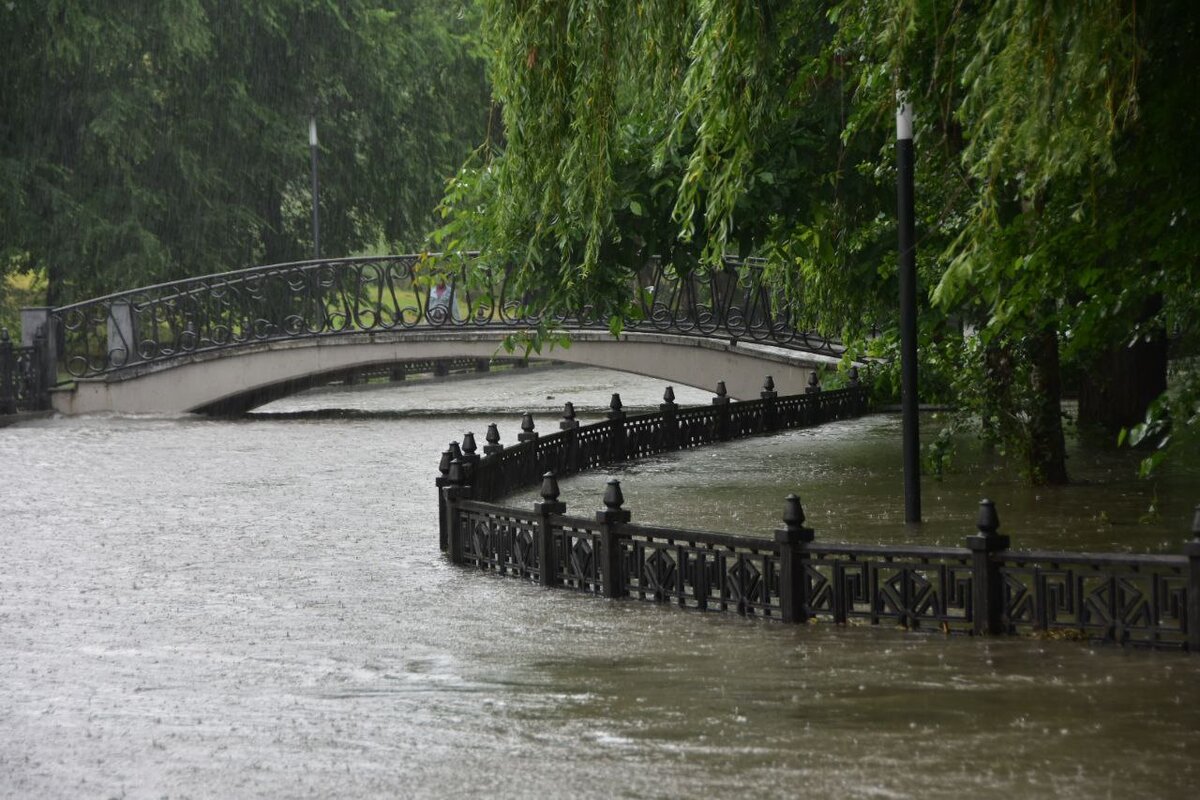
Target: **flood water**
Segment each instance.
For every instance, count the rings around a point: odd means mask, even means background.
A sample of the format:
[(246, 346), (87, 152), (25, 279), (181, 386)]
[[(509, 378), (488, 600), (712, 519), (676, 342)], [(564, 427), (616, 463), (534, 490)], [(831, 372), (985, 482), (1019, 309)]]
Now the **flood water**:
[[(248, 420), (108, 416), (44, 420), (0, 430), (0, 797), (819, 797), (1193, 797), (1200, 772), (1200, 657), (1043, 640), (947, 638), (877, 628), (783, 625), (555, 591), (447, 565), (437, 547), (434, 467), (448, 440), (498, 421), (504, 442), (514, 442), (521, 411), (532, 410), (543, 434), (554, 430), (565, 399), (595, 417), (618, 390), (630, 411), (659, 402), (661, 383), (601, 370), (529, 370), (488, 377), (317, 392), (281, 401)], [(1071, 465), (1077, 477), (1106, 484), (1034, 491), (1002, 476), (964, 443), (964, 467), (940, 483), (925, 481), (926, 526), (899, 526), (898, 421), (879, 416), (658, 458), (616, 470), (635, 519), (769, 535), (787, 492), (798, 491), (821, 540), (955, 542), (971, 531), (977, 497), (992, 496), (1015, 546), (1178, 553), (1200, 485), (1194, 466), (1179, 466), (1150, 485), (1127, 478), (1128, 460), (1076, 448)], [(578, 476), (562, 484), (570, 512), (592, 513), (599, 505), (607, 473)], [(675, 387), (680, 404), (708, 403), (709, 394)], [(372, 414), (306, 415), (320, 408), (358, 409)]]

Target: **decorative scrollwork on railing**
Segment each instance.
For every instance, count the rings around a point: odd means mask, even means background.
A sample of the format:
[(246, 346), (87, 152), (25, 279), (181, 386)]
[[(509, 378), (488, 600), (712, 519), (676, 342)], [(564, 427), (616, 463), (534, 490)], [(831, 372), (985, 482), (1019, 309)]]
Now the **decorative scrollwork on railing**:
[[(426, 256), (404, 255), (315, 261), (265, 266), (145, 287), (55, 309), (52, 313), (64, 370), (72, 378), (90, 378), (133, 366), (271, 341), (381, 331), (494, 327), (514, 330), (537, 324), (541, 318), (526, 310), (526, 298), (515, 295), (508, 272), (498, 274), (462, 261), (426, 267)], [(640, 304), (642, 319), (626, 320), (625, 329), (691, 336), (721, 336), (813, 352), (840, 353), (839, 342), (793, 326), (793, 317), (763, 282), (762, 264), (729, 260), (722, 269), (681, 276), (655, 259), (630, 280), (630, 296)], [(565, 329), (608, 329), (608, 322), (586, 307), (553, 315), (555, 323)]]

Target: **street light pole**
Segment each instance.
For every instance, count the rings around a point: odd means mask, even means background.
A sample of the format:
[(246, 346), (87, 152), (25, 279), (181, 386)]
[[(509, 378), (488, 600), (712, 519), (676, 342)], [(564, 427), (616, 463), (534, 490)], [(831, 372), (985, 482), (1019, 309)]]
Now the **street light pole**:
[(897, 137), (896, 147), (897, 169), (900, 319), (901, 335), (901, 387), (905, 514), (906, 523), (921, 523), (918, 409), (917, 325), (914, 202), (914, 153), (912, 129), (912, 108), (905, 93), (899, 93), (896, 119)]
[(312, 188), (312, 212), (313, 246), (314, 259), (320, 259), (319, 199), (318, 166), (318, 144), (315, 113), (309, 119), (309, 140), (311, 156)]

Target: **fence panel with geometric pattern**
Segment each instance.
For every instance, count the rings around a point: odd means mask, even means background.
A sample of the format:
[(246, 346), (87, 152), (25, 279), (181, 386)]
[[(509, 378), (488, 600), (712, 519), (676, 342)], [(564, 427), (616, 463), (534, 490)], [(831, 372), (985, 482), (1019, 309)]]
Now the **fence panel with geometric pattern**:
[[(965, 538), (966, 548), (817, 543), (804, 521), (798, 499), (790, 497), (786, 525), (770, 538), (632, 524), (615, 480), (604, 497), (606, 511), (593, 520), (566, 515), (553, 475), (566, 475), (631, 458), (857, 415), (866, 407), (861, 387), (795, 396), (681, 409), (665, 404), (664, 411), (576, 427), (492, 452), (467, 472), (457, 461), (441, 476), (444, 534), (452, 559), (487, 570), (608, 597), (631, 598), (703, 610), (717, 610), (793, 622), (812, 620), (843, 624), (885, 624), (947, 634), (1004, 633), (1080, 639), (1200, 652), (1200, 506), (1184, 555), (1128, 555), (1009, 550), (990, 500), (982, 502), (978, 533)], [(533, 513), (492, 505), (489, 501), (543, 479), (543, 502)]]

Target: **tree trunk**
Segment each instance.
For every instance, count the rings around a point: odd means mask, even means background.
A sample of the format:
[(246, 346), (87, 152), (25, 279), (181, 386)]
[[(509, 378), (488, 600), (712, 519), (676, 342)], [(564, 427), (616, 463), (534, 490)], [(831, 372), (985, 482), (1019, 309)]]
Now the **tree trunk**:
[(1066, 466), (1065, 441), (1062, 425), (1061, 400), (1061, 382), (1057, 331), (1053, 322), (1048, 322), (1030, 339), (1031, 381), (1033, 401), (1029, 409), (1028, 440), (1029, 469), (1031, 481), (1036, 484), (1062, 485), (1068, 482)]
[[(1079, 396), (1079, 421), (1081, 425), (1093, 425), (1113, 433), (1143, 421), (1148, 407), (1167, 388), (1167, 365), (1168, 343), (1165, 329), (1157, 325), (1148, 339), (1141, 338), (1131, 346), (1120, 343), (1094, 359), (1080, 379)], [(1141, 323), (1151, 320), (1162, 308), (1162, 296), (1155, 296), (1147, 301), (1140, 317)]]
[(1005, 415), (1011, 416), (1013, 373), (1013, 354), (1011, 344), (1007, 339), (994, 339), (985, 346), (984, 359), (984, 372), (986, 391), (981, 399), (981, 417), (982, 439), (989, 454), (1005, 434)]

